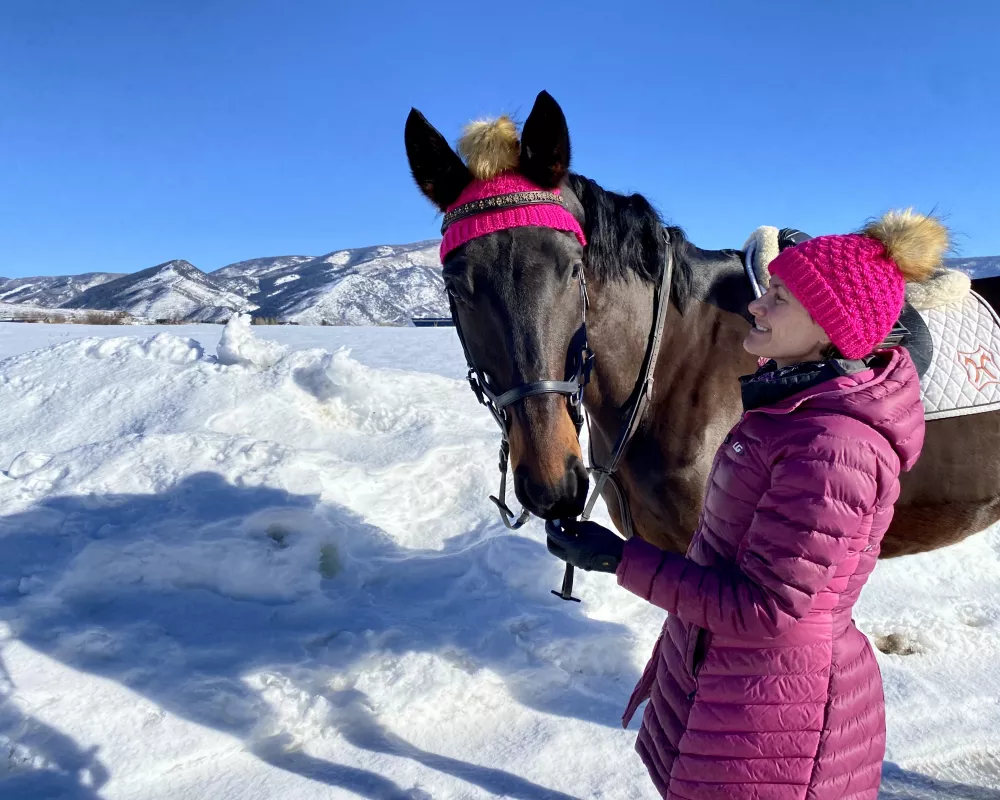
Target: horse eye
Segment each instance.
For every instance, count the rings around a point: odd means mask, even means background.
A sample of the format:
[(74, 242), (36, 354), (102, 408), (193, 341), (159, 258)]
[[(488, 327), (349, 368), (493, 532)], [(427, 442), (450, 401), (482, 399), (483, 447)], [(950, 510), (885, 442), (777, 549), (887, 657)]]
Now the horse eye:
[(575, 262), (572, 267), (571, 274), (571, 278), (575, 279), (579, 277), (582, 267), (582, 262)]
[(456, 287), (455, 285), (450, 282), (445, 284), (446, 293), (455, 301), (461, 303), (466, 303), (467, 299)]

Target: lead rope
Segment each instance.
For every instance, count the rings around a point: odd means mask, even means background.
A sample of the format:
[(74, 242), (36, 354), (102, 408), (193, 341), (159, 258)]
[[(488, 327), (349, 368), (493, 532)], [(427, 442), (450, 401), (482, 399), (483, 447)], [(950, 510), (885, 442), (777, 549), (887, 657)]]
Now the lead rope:
[[(664, 229), (665, 250), (664, 263), (660, 281), (654, 294), (654, 323), (641, 372), (641, 389), (631, 410), (628, 422), (622, 429), (616, 442), (610, 462), (605, 467), (593, 466), (592, 438), (589, 447), (592, 465), (589, 471), (598, 475), (594, 488), (580, 517), (584, 521), (589, 519), (605, 485), (617, 469), (641, 421), (652, 395), (655, 368), (670, 300), (672, 282), (673, 262), (669, 233)], [(551, 592), (565, 601), (581, 602), (572, 595), (575, 568), (567, 562), (561, 589)], [(623, 494), (612, 480), (622, 513), (622, 520), (630, 519)], [(588, 437), (590, 435), (590, 418), (587, 414)], [(631, 530), (631, 523), (626, 524), (627, 532)]]

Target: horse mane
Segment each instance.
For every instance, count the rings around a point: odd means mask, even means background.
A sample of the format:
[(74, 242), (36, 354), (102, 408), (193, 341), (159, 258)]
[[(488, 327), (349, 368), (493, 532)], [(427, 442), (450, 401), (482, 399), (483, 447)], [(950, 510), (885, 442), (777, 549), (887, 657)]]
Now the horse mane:
[(659, 282), (665, 259), (663, 229), (669, 233), (674, 263), (672, 296), (679, 309), (684, 309), (691, 295), (692, 283), (690, 267), (684, 257), (686, 238), (682, 228), (665, 225), (658, 213), (644, 196), (637, 194), (625, 196), (604, 189), (591, 179), (569, 172), (567, 181), (584, 208), (584, 231), (587, 241), (587, 265), (596, 272), (600, 280), (621, 280), (633, 275), (648, 283)]

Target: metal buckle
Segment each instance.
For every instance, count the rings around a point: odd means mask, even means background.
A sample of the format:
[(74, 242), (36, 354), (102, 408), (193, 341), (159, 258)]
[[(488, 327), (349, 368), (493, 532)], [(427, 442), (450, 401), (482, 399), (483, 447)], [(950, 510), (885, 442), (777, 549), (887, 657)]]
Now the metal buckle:
[(589, 383), (595, 358), (595, 354), (589, 347), (589, 345), (585, 345), (582, 354), (581, 379), (581, 397), (582, 395), (582, 388)]
[(877, 349), (885, 349), (895, 347), (906, 342), (909, 338), (911, 333), (902, 322), (897, 321), (886, 337)]

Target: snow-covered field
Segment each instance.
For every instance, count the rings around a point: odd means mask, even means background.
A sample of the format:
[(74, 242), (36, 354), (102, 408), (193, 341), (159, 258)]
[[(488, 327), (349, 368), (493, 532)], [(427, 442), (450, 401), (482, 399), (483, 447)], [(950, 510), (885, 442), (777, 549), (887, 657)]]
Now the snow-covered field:
[[(583, 574), (577, 581), (582, 605), (561, 603), (548, 592), (561, 580), (562, 566), (547, 554), (538, 521), (513, 534), (501, 526), (486, 495), (496, 489), (497, 430), (462, 380), (464, 365), (454, 331), (446, 329), (232, 327), (221, 344), (221, 326), (138, 328), (0, 324), (0, 598), (0, 798), (290, 798), (654, 798), (620, 713), (658, 632), (663, 613), (618, 589), (612, 576)], [(1000, 531), (993, 530), (944, 551), (879, 564), (857, 610), (858, 627), (873, 637), (892, 637), (894, 655), (878, 654), (886, 685), (889, 742), (882, 797), (896, 800), (930, 798), (1000, 799)]]

